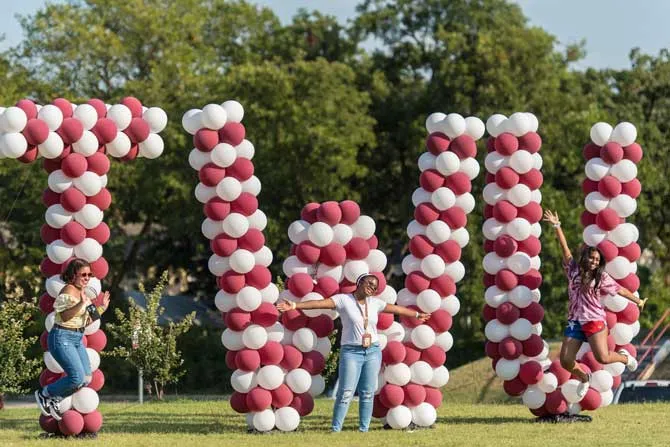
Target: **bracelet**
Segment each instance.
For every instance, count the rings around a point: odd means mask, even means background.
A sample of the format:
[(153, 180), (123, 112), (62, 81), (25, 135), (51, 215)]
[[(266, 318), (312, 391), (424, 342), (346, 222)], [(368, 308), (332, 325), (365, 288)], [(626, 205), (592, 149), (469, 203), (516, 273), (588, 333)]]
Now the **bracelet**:
[(561, 223), (559, 222), (555, 224), (553, 224), (554, 229), (555, 228), (559, 228), (561, 227)]
[(420, 317), (420, 313), (418, 312), (416, 312), (415, 318), (418, 319)]
[(296, 310), (297, 308), (297, 303), (295, 302), (291, 302), (291, 308), (292, 310)]

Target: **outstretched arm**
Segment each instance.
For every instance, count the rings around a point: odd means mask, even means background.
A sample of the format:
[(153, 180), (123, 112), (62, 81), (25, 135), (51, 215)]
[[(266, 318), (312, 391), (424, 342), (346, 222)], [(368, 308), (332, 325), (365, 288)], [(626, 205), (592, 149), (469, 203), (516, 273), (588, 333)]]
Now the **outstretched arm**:
[(395, 305), (390, 304), (386, 304), (386, 305), (382, 312), (386, 313), (390, 313), (399, 315), (413, 318), (417, 318), (422, 321), (425, 321), (429, 319), (431, 315), (427, 313), (418, 312), (412, 309), (406, 307)]
[(550, 223), (556, 229), (556, 233), (558, 237), (562, 252), (563, 260), (566, 265), (572, 258), (572, 255), (569, 248), (564, 234), (562, 231), (558, 214), (549, 210), (546, 210), (544, 216), (544, 220)]
[(300, 310), (307, 309), (334, 309), (336, 308), (335, 304), (331, 298), (326, 298), (322, 300), (317, 300), (302, 302), (295, 302), (289, 301), (284, 299), (275, 306), (280, 312), (284, 312), (289, 310), (296, 309)]
[(648, 299), (649, 298), (642, 299), (634, 295), (632, 292), (625, 288), (623, 288), (619, 290), (618, 294), (631, 301), (637, 305), (640, 309), (641, 310), (643, 309)]

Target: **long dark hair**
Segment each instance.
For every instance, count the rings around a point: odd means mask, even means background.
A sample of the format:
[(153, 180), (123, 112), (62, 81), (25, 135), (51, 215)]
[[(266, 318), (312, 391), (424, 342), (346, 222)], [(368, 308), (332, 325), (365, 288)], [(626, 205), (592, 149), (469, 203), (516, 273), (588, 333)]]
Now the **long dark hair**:
[[(579, 261), (578, 263), (581, 282), (581, 288), (586, 291), (590, 286), (592, 281), (594, 283), (593, 290), (598, 290), (601, 279), (605, 268), (606, 262), (604, 255), (597, 247), (583, 246), (581, 250)], [(590, 269), (590, 256), (594, 253), (599, 253), (599, 264), (597, 268), (593, 270)]]
[(65, 283), (70, 284), (73, 282), (77, 272), (82, 268), (86, 267), (90, 267), (90, 263), (83, 259), (79, 258), (75, 258), (68, 263), (65, 269), (61, 274), (60, 277)]

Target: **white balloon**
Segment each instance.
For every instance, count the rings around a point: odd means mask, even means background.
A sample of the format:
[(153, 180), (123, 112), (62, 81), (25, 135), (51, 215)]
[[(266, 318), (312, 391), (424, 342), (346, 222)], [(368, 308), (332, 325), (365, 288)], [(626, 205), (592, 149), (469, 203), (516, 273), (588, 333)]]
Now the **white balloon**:
[(425, 152), (418, 158), (418, 165), (421, 172), (430, 169), (435, 169), (435, 162), (436, 156), (429, 152)]
[(202, 108), (202, 114), (201, 118), (203, 126), (209, 129), (213, 130), (217, 130), (221, 128), (225, 125), (227, 118), (227, 114), (223, 107), (217, 104), (208, 104)]
[(434, 343), (444, 351), (447, 352), (453, 347), (453, 337), (450, 332), (446, 331), (437, 335)]
[(225, 177), (217, 184), (216, 189), (217, 195), (226, 201), (234, 201), (239, 197), (242, 192), (242, 188), (241, 184), (239, 180), (233, 177)]
[(621, 122), (615, 126), (610, 136), (610, 140), (619, 144), (624, 147), (630, 145), (634, 143), (637, 137), (637, 132), (636, 128), (632, 123), (628, 122)]
[(339, 283), (344, 279), (344, 270), (343, 266), (329, 266), (325, 264), (319, 264), (317, 269), (316, 276), (318, 278), (326, 277), (330, 277), (334, 279)]
[[(121, 131), (125, 130), (130, 124), (132, 120), (132, 113), (128, 107), (122, 104), (116, 104), (111, 106), (107, 112), (107, 118), (111, 119), (115, 123), (118, 130)], [(120, 135), (124, 132), (119, 132)]]
[(394, 321), (388, 329), (382, 331), (387, 337), (387, 341), (402, 341), (405, 337), (405, 330), (403, 326), (398, 322)]
[(426, 130), (430, 133), (440, 132), (439, 124), (446, 118), (446, 114), (437, 112), (428, 116), (425, 123)]
[(463, 248), (469, 243), (469, 234), (466, 228), (464, 227), (458, 229), (452, 230), (450, 240), (457, 242), (460, 247)]
[[(45, 329), (48, 333), (49, 332), (51, 331), (55, 323), (55, 319), (56, 313), (57, 312), (53, 311), (47, 315), (45, 319)], [(52, 297), (54, 295), (48, 294)]]
[(182, 120), (182, 127), (189, 133), (193, 135), (201, 128), (203, 127), (202, 118), (202, 111), (198, 109), (190, 109), (183, 115)]
[(19, 158), (25, 154), (28, 147), (28, 144), (24, 136), (21, 133), (16, 132), (10, 133), (0, 134), (0, 152), (1, 158), (7, 157), (13, 159)]
[(43, 354), (44, 362), (48, 370), (54, 373), (55, 373), (59, 374), (64, 372), (63, 368), (61, 367), (57, 361), (53, 358), (52, 354), (48, 351)]
[(209, 154), (211, 154), (211, 158), (212, 162), (219, 166), (226, 168), (232, 165), (236, 159), (237, 155), (235, 148), (231, 145), (227, 143), (218, 143), (212, 150)]
[(424, 402), (410, 410), (412, 415), (412, 420), (417, 426), (424, 427), (429, 427), (435, 423), (437, 417), (437, 413), (435, 408), (431, 404)]
[(619, 376), (623, 373), (625, 369), (625, 365), (622, 363), (616, 362), (618, 363), (612, 363), (603, 365), (603, 369), (608, 372), (613, 376)]
[[(151, 107), (144, 111), (142, 117), (149, 125), (151, 133), (159, 133), (164, 130), (167, 124), (168, 120), (167, 115), (164, 110), (158, 107)], [(108, 114), (109, 117), (109, 111)]]
[(624, 247), (632, 243), (637, 241), (639, 236), (639, 231), (635, 225), (630, 223), (624, 223), (619, 225), (611, 231), (607, 233), (607, 239), (614, 243), (618, 247)]
[(259, 349), (265, 345), (268, 339), (268, 334), (264, 327), (254, 324), (250, 324), (242, 333), (242, 341), (245, 347), (252, 349)]
[(375, 231), (376, 227), (374, 220), (368, 216), (362, 214), (352, 225), (352, 229), (355, 237), (360, 237), (366, 240), (373, 236)]
[(100, 192), (103, 186), (102, 185), (101, 177), (94, 172), (86, 171), (79, 177), (73, 179), (73, 183), (76, 188), (82, 192), (85, 196), (90, 197), (94, 196)]
[(531, 225), (528, 220), (518, 217), (515, 218), (505, 225), (505, 233), (511, 236), (518, 241), (522, 241), (526, 239), (530, 236), (531, 232)]
[(247, 192), (257, 197), (261, 190), (261, 184), (259, 179), (255, 176), (251, 176), (250, 178), (240, 183), (242, 187), (242, 192)]
[(225, 232), (227, 234), (234, 238), (238, 238), (244, 235), (248, 230), (250, 226), (249, 221), (245, 216), (239, 213), (230, 213), (222, 222), (222, 228)]
[(261, 298), (263, 302), (275, 303), (277, 300), (279, 295), (279, 291), (277, 287), (274, 283), (270, 283), (264, 288), (260, 290)]
[(260, 291), (254, 287), (244, 286), (235, 296), (235, 302), (238, 307), (243, 310), (247, 312), (252, 312), (256, 310), (260, 306), (263, 301), (262, 296)]
[(267, 432), (273, 429), (276, 423), (275, 414), (272, 409), (269, 408), (262, 411), (254, 413), (251, 420), (253, 427), (260, 432)]
[(420, 187), (413, 192), (411, 200), (412, 200), (413, 206), (417, 207), (420, 203), (429, 202), (431, 202), (431, 193)]
[(591, 127), (590, 134), (590, 138), (596, 145), (601, 146), (605, 145), (609, 140), (613, 130), (611, 125), (607, 123), (602, 122), (598, 122)]
[(164, 142), (161, 136), (155, 133), (150, 133), (146, 139), (138, 144), (139, 156), (149, 159), (154, 159), (158, 157), (163, 153), (164, 149)]
[(501, 222), (494, 218), (488, 218), (483, 225), (482, 231), (486, 239), (494, 240), (503, 235), (505, 228), (505, 224)]
[(45, 219), (48, 225), (54, 228), (59, 229), (63, 227), (73, 219), (73, 215), (71, 212), (67, 211), (59, 204), (50, 205), (47, 209), (45, 213)]
[(532, 122), (530, 118), (527, 113), (519, 112), (515, 112), (510, 116), (505, 124), (507, 131), (518, 137), (522, 136), (531, 131), (532, 127)]
[(91, 229), (96, 227), (102, 222), (103, 216), (103, 212), (96, 206), (92, 204), (86, 204), (83, 208), (74, 214), (74, 219), (87, 229)]
[(0, 132), (11, 133), (19, 133), (24, 129), (28, 121), (26, 113), (21, 108), (13, 106), (7, 107), (1, 115), (0, 113)]
[(509, 157), (494, 151), (487, 154), (485, 158), (485, 166), (488, 172), (494, 174), (503, 167), (509, 166)]
[(306, 370), (301, 368), (297, 368), (289, 372), (286, 376), (286, 383), (291, 390), (296, 394), (300, 394), (308, 392), (311, 386), (312, 377)]
[(610, 170), (610, 174), (617, 178), (620, 182), (625, 183), (633, 180), (637, 175), (637, 167), (635, 163), (627, 159), (623, 159), (612, 166)]
[(206, 164), (212, 162), (211, 156), (212, 152), (205, 152), (198, 149), (194, 147), (189, 154), (189, 159), (188, 157), (189, 164), (192, 168), (198, 171)]
[(71, 187), (73, 183), (73, 179), (65, 175), (62, 170), (58, 169), (50, 173), (48, 177), (48, 184), (50, 189), (57, 193), (61, 193)]
[(229, 122), (234, 122), (238, 123), (241, 122), (244, 116), (244, 109), (242, 105), (238, 101), (232, 100), (227, 100), (221, 105), (227, 114), (227, 118)]
[(435, 333), (431, 327), (427, 325), (421, 325), (414, 328), (411, 332), (411, 338), (412, 342), (417, 348), (422, 349), (426, 349), (434, 344), (435, 344)]
[(425, 234), (432, 243), (437, 245), (447, 241), (451, 234), (450, 228), (447, 223), (441, 220), (435, 220), (426, 226)]
[(92, 132), (88, 130), (84, 130), (81, 138), (77, 141), (72, 144), (73, 152), (78, 153), (84, 156), (90, 156), (97, 152), (99, 147), (97, 137)]
[(410, 239), (418, 235), (425, 235), (426, 231), (426, 226), (422, 225), (418, 222), (416, 220), (412, 220), (408, 225), (406, 231), (409, 239)]
[(230, 270), (229, 258), (225, 257), (221, 257), (213, 253), (208, 260), (208, 268), (211, 273), (216, 276), (222, 276), (226, 271)]
[(91, 369), (92, 372), (98, 369), (100, 365), (100, 360), (101, 362), (100, 356), (96, 351), (91, 348), (86, 348), (86, 351), (88, 356)]
[(510, 156), (509, 161), (509, 166), (515, 171), (520, 174), (524, 174), (530, 171), (534, 166), (534, 160), (533, 155), (529, 152), (525, 150), (517, 150)]
[(498, 136), (505, 131), (502, 129), (503, 125), (507, 119), (505, 115), (499, 114), (494, 114), (489, 117), (486, 123), (486, 129), (489, 134), (494, 137), (498, 137)]
[(314, 350), (317, 342), (317, 337), (313, 330), (309, 328), (303, 327), (294, 332), (292, 339), (293, 344), (302, 352), (308, 352)]
[(234, 271), (238, 273), (245, 274), (251, 271), (255, 264), (255, 259), (253, 253), (247, 250), (242, 249), (238, 249), (233, 252), (229, 258), (229, 262), (230, 266)]
[(495, 371), (497, 376), (504, 380), (511, 380), (515, 378), (519, 373), (520, 367), (520, 363), (518, 359), (509, 360), (504, 358), (500, 358), (496, 364)]
[(83, 387), (77, 391), (72, 395), (72, 405), (74, 409), (83, 414), (87, 414), (92, 412), (96, 410), (99, 404), (99, 397), (97, 393), (91, 388), (87, 387)]
[(486, 273), (494, 275), (500, 270), (504, 268), (506, 261), (502, 258), (498, 256), (495, 252), (491, 252), (486, 254), (483, 260), (482, 264), (484, 269)]
[(219, 234), (223, 232), (222, 221), (215, 221), (209, 218), (205, 218), (201, 225), (201, 231), (206, 238), (211, 240), (215, 238)]
[(428, 385), (431, 381), (433, 377), (433, 369), (427, 362), (419, 360), (413, 363), (410, 367), (411, 381), (418, 384), (423, 385)]
[(355, 283), (359, 276), (366, 273), (369, 273), (369, 268), (366, 262), (362, 260), (351, 260), (345, 262), (344, 269), (344, 275), (346, 279), (353, 283)]
[(378, 298), (389, 304), (395, 304), (397, 300), (397, 293), (393, 287), (389, 285), (387, 285), (384, 289), (377, 297)]
[(610, 373), (605, 370), (600, 370), (592, 373), (591, 375), (590, 386), (600, 393), (606, 392), (612, 388), (613, 384), (613, 377)]
[(466, 174), (470, 180), (474, 180), (479, 174), (480, 170), (480, 166), (478, 161), (473, 157), (469, 157), (459, 161), (460, 163), (459, 172), (462, 172)]
[(631, 262), (626, 258), (622, 256), (618, 256), (606, 263), (605, 271), (611, 276), (615, 279), (619, 280), (624, 278), (631, 273)]
[(601, 242), (607, 238), (608, 234), (607, 232), (599, 228), (595, 223), (586, 227), (583, 232), (583, 239), (585, 243), (589, 246), (597, 246)]
[(473, 116), (465, 117), (465, 133), (470, 136), (475, 140), (479, 140), (484, 134), (486, 130), (485, 126), (481, 119)]
[(612, 209), (616, 212), (619, 217), (625, 218), (630, 216), (636, 211), (637, 205), (636, 200), (629, 196), (625, 194), (620, 194), (615, 197), (611, 198), (609, 202), (608, 207)]
[(62, 154), (64, 148), (64, 144), (59, 134), (55, 132), (49, 132), (47, 139), (42, 143), (38, 145), (38, 151), (41, 156), (48, 159), (52, 159), (56, 158)]
[(420, 268), (423, 273), (430, 278), (436, 278), (444, 273), (446, 266), (444, 260), (438, 255), (434, 254), (430, 254), (424, 258), (420, 262)]
[(507, 295), (511, 303), (520, 308), (524, 308), (528, 306), (533, 300), (533, 296), (531, 291), (527, 286), (519, 285), (510, 290)]
[(466, 130), (466, 126), (465, 119), (460, 114), (456, 113), (449, 113), (439, 124), (441, 131), (447, 135), (451, 140), (463, 134)]
[(538, 153), (534, 153), (533, 156), (534, 161), (534, 165), (533, 168), (539, 170), (541, 169), (543, 165), (543, 161), (542, 156)]
[(404, 363), (396, 363), (398, 364), (386, 365), (383, 372), (384, 380), (389, 383), (400, 386), (406, 385), (411, 379), (411, 371), (409, 367)]
[(595, 191), (588, 194), (585, 199), (585, 206), (588, 211), (594, 214), (596, 214), (608, 207), (609, 199), (604, 196), (598, 191)]
[(446, 265), (445, 267), (444, 274), (448, 275), (455, 283), (460, 282), (464, 278), (465, 274), (465, 268), (463, 264), (459, 261), (454, 262)]
[(531, 192), (529, 188), (524, 184), (520, 183), (510, 188), (506, 193), (506, 199), (510, 201), (514, 206), (521, 207), (527, 205), (531, 200)]
[(288, 228), (288, 234), (290, 241), (296, 245), (308, 239), (308, 232), (310, 225), (309, 223), (303, 220), (298, 220), (291, 223)]
[[(503, 291), (496, 286), (491, 286), (486, 289), (485, 294), (485, 300), (488, 305), (494, 308), (496, 308), (500, 305), (508, 301), (511, 301), (511, 294), (516, 288), (510, 291), (510, 296), (508, 300), (508, 294)], [(512, 303), (519, 307), (516, 303)]]
[(74, 247), (74, 253), (77, 258), (82, 258), (89, 262), (94, 262), (102, 256), (103, 250), (102, 245), (94, 239), (90, 238), (85, 238), (82, 242)]
[(558, 386), (558, 381), (556, 376), (552, 373), (545, 371), (542, 377), (537, 385), (540, 390), (545, 393), (550, 393), (556, 390)]
[(310, 241), (319, 247), (324, 247), (332, 242), (334, 236), (332, 228), (327, 224), (323, 222), (315, 222), (309, 227), (308, 232), (308, 237)]
[(397, 301), (398, 305), (406, 307), (412, 305), (417, 305), (417, 295), (413, 293), (406, 288), (402, 288), (398, 293), (397, 297)]
[(83, 126), (85, 130), (89, 130), (93, 128), (97, 122), (98, 118), (99, 118), (96, 109), (92, 105), (88, 104), (80, 104), (74, 109), (73, 113), (73, 117), (79, 120)]
[(514, 273), (518, 275), (522, 275), (528, 272), (531, 268), (531, 258), (525, 253), (517, 250), (514, 254), (507, 258), (506, 264), (509, 269)]
[(345, 224), (340, 223), (332, 227), (333, 231), (333, 242), (343, 245), (349, 243), (353, 236), (353, 232), (350, 226)]
[(284, 326), (280, 322), (276, 322), (276, 323), (266, 329), (268, 336), (268, 341), (274, 341), (280, 343), (284, 341), (284, 336), (289, 336), (289, 342), (292, 335), (292, 331), (285, 330)]
[(261, 249), (253, 253), (256, 265), (260, 265), (265, 267), (269, 267), (272, 263), (273, 259), (273, 255), (271, 250), (267, 246), (263, 246)]
[(501, 200), (503, 200), (505, 196), (505, 191), (501, 188), (494, 182), (493, 182), (486, 185), (483, 190), (483, 197), (485, 202), (489, 205), (494, 205)]
[(509, 326), (500, 323), (497, 319), (493, 319), (488, 322), (485, 327), (485, 335), (488, 340), (498, 343), (510, 335), (510, 331)]
[(285, 374), (282, 370), (282, 368), (276, 365), (266, 365), (259, 369), (256, 376), (258, 385), (265, 389), (269, 390), (273, 390), (279, 387), (284, 381)]
[(612, 403), (613, 399), (613, 392), (612, 390), (608, 390), (600, 393), (601, 397), (601, 403), (600, 408), (608, 406)]
[(215, 305), (219, 311), (223, 312), (227, 312), (234, 308), (237, 304), (235, 300), (235, 295), (228, 293), (221, 289), (215, 294)]
[(519, 318), (513, 323), (509, 327), (509, 331), (511, 336), (519, 340), (523, 341), (528, 339), (532, 334), (532, 325), (527, 319), (523, 318)]
[(429, 386), (437, 388), (440, 388), (444, 386), (448, 383), (450, 376), (447, 368), (443, 365), (442, 365), (434, 369), (433, 370), (432, 378), (428, 383)]
[(629, 301), (625, 298), (619, 295), (608, 295), (603, 298), (603, 305), (609, 310), (616, 313), (624, 310), (627, 306)]
[(115, 138), (110, 142), (105, 145), (108, 154), (114, 157), (120, 158), (126, 156), (129, 152), (131, 148), (132, 144), (129, 137), (123, 132), (118, 132)]
[(633, 331), (631, 325), (623, 323), (617, 323), (610, 329), (610, 333), (614, 340), (617, 345), (623, 345), (627, 344), (631, 342), (634, 336)]
[(568, 403), (578, 403), (581, 399), (577, 393), (577, 389), (580, 385), (580, 381), (574, 379), (570, 379), (562, 384), (560, 388), (562, 393)]
[(280, 408), (275, 411), (275, 423), (277, 428), (281, 431), (288, 432), (296, 430), (299, 425), (300, 421), (300, 416), (298, 412), (293, 408), (289, 406)]
[(46, 288), (48, 294), (53, 297), (57, 297), (65, 286), (65, 282), (61, 279), (59, 275), (53, 275), (47, 279), (45, 284)]
[(256, 372), (252, 371), (245, 371), (238, 369), (232, 373), (231, 378), (231, 384), (234, 390), (240, 393), (247, 393), (257, 385)]
[(309, 392), (312, 397), (316, 397), (322, 395), (325, 390), (325, 381), (322, 375), (312, 375), (312, 381)]
[(586, 176), (590, 179), (594, 181), (599, 181), (607, 175), (610, 171), (611, 166), (607, 163), (605, 163), (600, 157), (596, 157), (587, 161), (585, 166), (585, 170)]
[(237, 152), (237, 157), (244, 158), (251, 160), (255, 154), (255, 148), (253, 144), (248, 140), (244, 139), (239, 145), (235, 146), (236, 154)]
[(425, 313), (432, 313), (439, 309), (442, 299), (440, 295), (435, 291), (431, 289), (426, 289), (418, 294), (416, 299), (418, 307)]
[(331, 343), (328, 337), (321, 337), (323, 338), (318, 338), (315, 349), (314, 350), (320, 353), (325, 357), (323, 358), (327, 358), (332, 348)]
[(403, 429), (409, 426), (412, 421), (412, 413), (410, 409), (404, 405), (399, 405), (389, 410), (386, 416), (386, 423), (394, 429)]
[(458, 157), (454, 152), (446, 151), (441, 153), (436, 157), (435, 162), (435, 167), (441, 175), (448, 176), (455, 173), (459, 171), (460, 165), (460, 161)]
[(368, 270), (371, 272), (382, 272), (386, 267), (387, 263), (387, 259), (385, 254), (381, 250), (375, 249), (371, 249), (369, 253), (364, 262), (368, 265)]
[(529, 386), (526, 390), (522, 395), (522, 400), (524, 404), (530, 409), (537, 409), (541, 407), (545, 403), (546, 399), (546, 394), (540, 390), (538, 386)]
[(430, 201), (439, 211), (445, 210), (454, 206), (456, 202), (456, 197), (452, 190), (445, 187), (441, 187), (432, 192), (430, 197)]
[(475, 204), (474, 196), (470, 193), (465, 193), (460, 195), (456, 197), (456, 202), (455, 206), (460, 207), (467, 214), (471, 213), (474, 210)]

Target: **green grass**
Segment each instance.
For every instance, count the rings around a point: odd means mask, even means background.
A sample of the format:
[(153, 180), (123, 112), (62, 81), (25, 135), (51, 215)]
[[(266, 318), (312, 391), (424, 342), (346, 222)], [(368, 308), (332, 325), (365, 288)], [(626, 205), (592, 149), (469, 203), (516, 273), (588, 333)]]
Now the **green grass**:
[(419, 430), (413, 432), (382, 430), (380, 420), (373, 420), (372, 431), (364, 435), (357, 432), (357, 403), (352, 404), (343, 433), (329, 434), (332, 401), (318, 398), (314, 412), (303, 420), (298, 431), (293, 433), (247, 434), (244, 416), (234, 413), (225, 401), (175, 401), (142, 405), (118, 403), (100, 405), (105, 419), (103, 429), (95, 441), (39, 440), (38, 413), (36, 409), (15, 409), (0, 411), (0, 446), (31, 445), (44, 446), (83, 443), (94, 445), (121, 447), (126, 446), (181, 446), (221, 445), (274, 447), (303, 445), (316, 446), (393, 446), (397, 445), (474, 446), (567, 446), (578, 445), (593, 446), (614, 445), (659, 446), (670, 445), (669, 404), (644, 404), (611, 406), (596, 412), (592, 423), (559, 424), (535, 424), (527, 409), (520, 405), (510, 404), (487, 405), (446, 403), (438, 410), (438, 420), (435, 428)]

